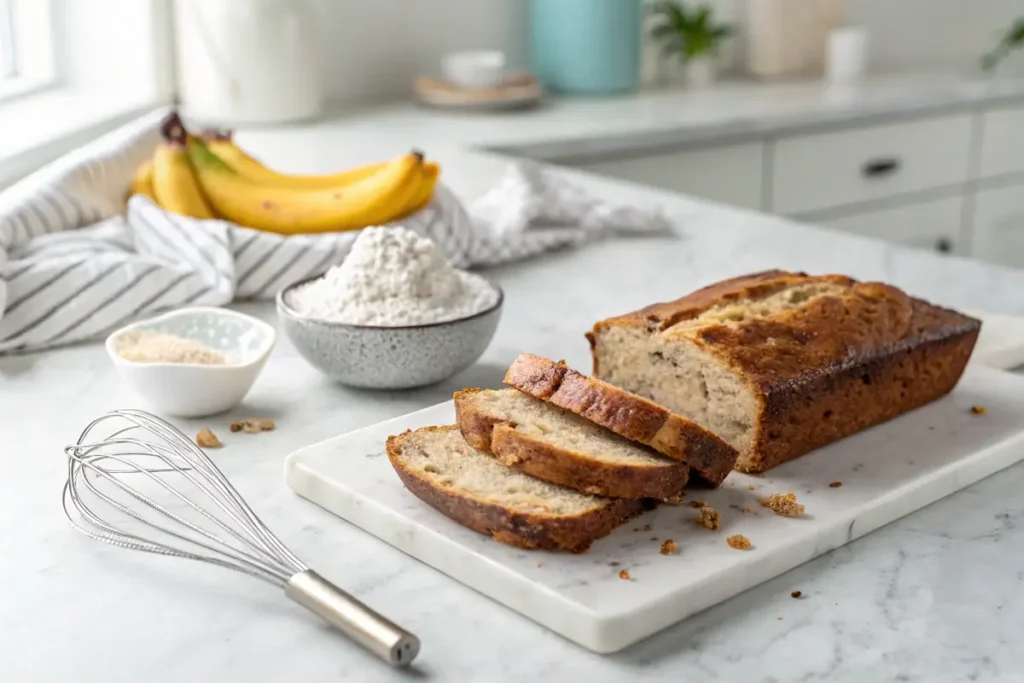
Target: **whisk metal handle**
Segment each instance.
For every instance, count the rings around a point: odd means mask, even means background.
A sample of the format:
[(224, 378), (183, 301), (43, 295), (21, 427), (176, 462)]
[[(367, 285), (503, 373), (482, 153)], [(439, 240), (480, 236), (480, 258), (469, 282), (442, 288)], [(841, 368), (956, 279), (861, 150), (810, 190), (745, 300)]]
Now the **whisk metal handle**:
[(419, 652), (420, 642), (416, 636), (406, 631), (374, 611), (352, 596), (311, 570), (307, 570), (290, 577), (285, 586), (285, 592), (288, 597), (315, 613), (341, 632), (393, 666), (400, 667), (409, 665)]

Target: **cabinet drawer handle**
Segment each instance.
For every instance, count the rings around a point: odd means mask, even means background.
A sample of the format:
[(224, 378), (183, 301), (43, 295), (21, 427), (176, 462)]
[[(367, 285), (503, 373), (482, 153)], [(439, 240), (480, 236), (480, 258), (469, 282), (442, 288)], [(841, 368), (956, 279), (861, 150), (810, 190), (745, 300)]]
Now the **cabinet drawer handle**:
[(935, 248), (938, 252), (943, 253), (948, 253), (952, 252), (952, 242), (947, 238), (939, 238), (936, 242)]
[(892, 174), (899, 170), (900, 164), (899, 160), (895, 158), (884, 158), (870, 161), (864, 164), (862, 168), (862, 174), (868, 178), (875, 178), (884, 177)]

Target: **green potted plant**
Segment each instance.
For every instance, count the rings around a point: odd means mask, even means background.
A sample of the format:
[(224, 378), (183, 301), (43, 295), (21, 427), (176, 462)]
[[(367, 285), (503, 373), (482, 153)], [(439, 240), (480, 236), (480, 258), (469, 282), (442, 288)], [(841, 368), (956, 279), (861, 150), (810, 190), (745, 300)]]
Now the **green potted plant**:
[(1024, 17), (1020, 17), (1007, 30), (996, 47), (982, 58), (982, 67), (985, 71), (990, 72), (994, 71), (999, 64), (1010, 54), (1017, 49), (1024, 48)]
[(660, 45), (661, 54), (683, 69), (686, 84), (695, 87), (701, 87), (709, 84), (715, 79), (716, 65), (715, 59), (722, 42), (732, 34), (732, 27), (726, 24), (714, 22), (711, 8), (706, 5), (690, 8), (685, 4), (671, 0), (665, 0), (651, 5), (652, 16), (649, 31), (650, 39)]

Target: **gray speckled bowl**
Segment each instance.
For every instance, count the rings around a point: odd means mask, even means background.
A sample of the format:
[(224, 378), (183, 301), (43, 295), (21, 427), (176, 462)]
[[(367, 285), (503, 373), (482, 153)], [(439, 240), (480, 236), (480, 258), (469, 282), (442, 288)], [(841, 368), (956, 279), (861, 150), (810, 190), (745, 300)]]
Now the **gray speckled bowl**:
[(504, 296), (500, 288), (492, 284), (499, 296), (494, 306), (472, 316), (452, 321), (400, 327), (384, 327), (353, 325), (305, 317), (289, 305), (287, 297), (291, 290), (315, 278), (310, 278), (292, 284), (279, 292), (276, 298), (277, 311), (287, 336), (299, 352), (309, 363), (334, 380), (352, 387), (379, 389), (407, 389), (436, 383), (470, 366), (481, 356), (494, 336), (500, 317)]

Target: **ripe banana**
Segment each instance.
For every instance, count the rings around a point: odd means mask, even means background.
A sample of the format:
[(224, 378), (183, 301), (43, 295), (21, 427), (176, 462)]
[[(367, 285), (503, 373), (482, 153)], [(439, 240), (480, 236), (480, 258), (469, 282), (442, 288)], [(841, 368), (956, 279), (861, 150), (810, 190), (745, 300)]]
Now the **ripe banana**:
[(161, 142), (154, 155), (153, 164), (153, 186), (156, 199), (159, 205), (169, 211), (194, 218), (205, 219), (214, 218), (214, 214), (202, 192), (190, 165), (186, 147), (179, 142)]
[(317, 175), (293, 175), (281, 173), (268, 168), (235, 144), (228, 133), (216, 133), (208, 131), (203, 134), (203, 138), (211, 152), (222, 159), (241, 176), (252, 181), (268, 185), (298, 189), (324, 189), (348, 185), (366, 179), (383, 169), (389, 162), (381, 162), (348, 170), (333, 174)]
[(440, 167), (434, 163), (425, 163), (423, 167), (422, 180), (419, 188), (416, 194), (410, 201), (398, 217), (404, 217), (420, 211), (427, 206), (433, 197), (434, 192), (440, 173)]
[(282, 234), (299, 234), (351, 230), (385, 223), (399, 215), (419, 191), (423, 176), (423, 156), (417, 151), (393, 159), (374, 175), (347, 186), (306, 190), (260, 184), (246, 178), (212, 152), (204, 141), (191, 137), (187, 144), (188, 156), (205, 194), (219, 215), (241, 225)]
[(136, 194), (142, 194), (148, 196), (152, 201), (157, 202), (153, 186), (153, 164), (152, 160), (148, 160), (139, 166), (134, 175), (130, 186), (129, 197)]
[[(256, 183), (298, 189), (324, 189), (348, 186), (366, 179), (386, 168), (389, 162), (379, 162), (328, 175), (293, 175), (280, 173), (268, 168), (235, 144), (229, 133), (210, 131), (206, 131), (202, 136), (210, 151), (225, 162), (241, 176)], [(422, 190), (399, 214), (407, 215), (423, 208), (430, 200), (440, 169), (436, 163), (424, 161), (425, 176)]]

